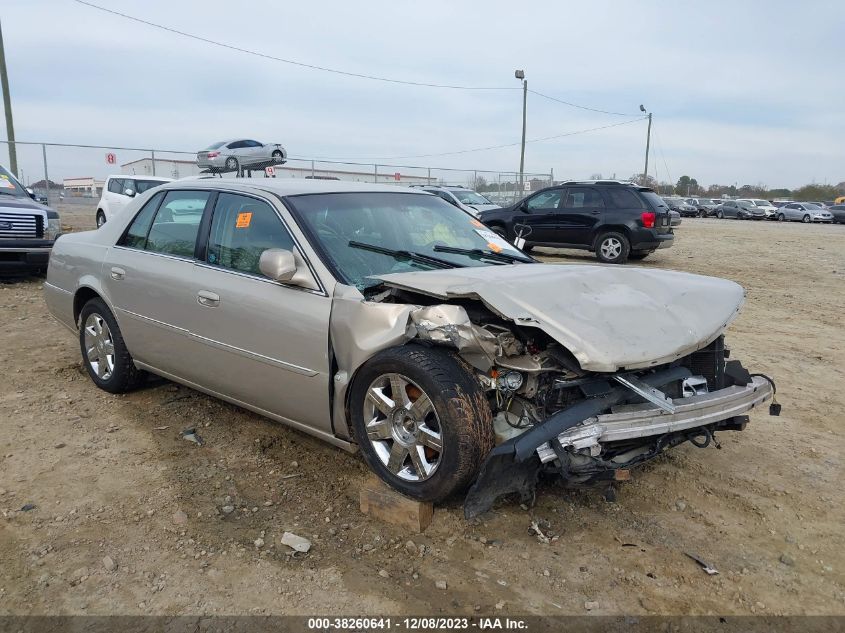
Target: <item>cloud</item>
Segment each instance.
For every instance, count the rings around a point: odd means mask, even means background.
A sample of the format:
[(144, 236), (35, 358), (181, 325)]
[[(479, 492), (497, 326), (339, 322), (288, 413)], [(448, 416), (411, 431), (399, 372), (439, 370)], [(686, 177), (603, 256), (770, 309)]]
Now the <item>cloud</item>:
[[(760, 5), (716, 2), (695, 6), (657, 2), (624, 3), (605, 1), (583, 4), (430, 1), (422, 8), (392, 1), (231, 4), (227, 2), (177, 3), (155, 0), (119, 9), (151, 21), (270, 54), (355, 72), (427, 82), (517, 88), (498, 91), (463, 91), (414, 87), (351, 78), (261, 59), (195, 41), (96, 11), (68, 0), (43, 0), (37, 19), (28, 0), (6, 0), (3, 21), (19, 139), (194, 150), (218, 139), (242, 135), (284, 143), (292, 155), (347, 157), (422, 155), (517, 142), (521, 133), (521, 92), (512, 70), (525, 68), (530, 88), (570, 101), (638, 116), (640, 102), (654, 112), (657, 135), (649, 166), (661, 179), (688, 173), (702, 182), (758, 182), (795, 187), (811, 180), (843, 181), (845, 117), (841, 108), (845, 87), (838, 77), (845, 6), (836, 2), (812, 2), (812, 9), (783, 0)], [(598, 172), (623, 178), (643, 169), (645, 122), (529, 145), (526, 151), (526, 169), (582, 178)], [(577, 110), (529, 94), (528, 137), (534, 138), (614, 123), (625, 119)], [(396, 162), (473, 169), (517, 170), (519, 147)], [(98, 150), (50, 150), (56, 176), (102, 173), (106, 168)], [(26, 169), (38, 170), (40, 152), (25, 150)]]

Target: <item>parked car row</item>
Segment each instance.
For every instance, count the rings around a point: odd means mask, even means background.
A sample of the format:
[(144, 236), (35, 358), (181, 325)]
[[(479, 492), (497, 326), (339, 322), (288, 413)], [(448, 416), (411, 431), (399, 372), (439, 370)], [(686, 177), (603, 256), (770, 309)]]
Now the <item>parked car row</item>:
[(717, 200), (702, 198), (663, 197), (669, 207), (682, 215), (689, 216), (762, 220), (787, 221), (800, 221), (805, 223), (820, 222), (826, 223), (837, 222), (845, 222), (843, 214), (844, 205), (835, 205), (829, 208), (822, 203), (777, 201), (773, 202), (763, 199), (743, 199)]

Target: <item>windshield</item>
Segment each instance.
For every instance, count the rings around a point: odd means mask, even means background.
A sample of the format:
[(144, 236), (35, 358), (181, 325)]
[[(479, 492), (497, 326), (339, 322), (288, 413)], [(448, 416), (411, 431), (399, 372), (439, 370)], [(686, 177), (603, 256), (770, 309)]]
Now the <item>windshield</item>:
[(758, 206), (772, 206), (769, 202), (765, 200), (756, 199), (751, 201)]
[(29, 196), (13, 175), (0, 165), (0, 195), (6, 194), (18, 197)]
[[(434, 196), (424, 194), (386, 193), (339, 193), (293, 196), (287, 199), (294, 207), (315, 244), (336, 274), (343, 282), (362, 290), (380, 283), (371, 276), (399, 272), (422, 271), (446, 267), (464, 267), (494, 265), (511, 265), (494, 257), (509, 255), (526, 262), (533, 261), (467, 213)], [(474, 249), (473, 253), (448, 253), (448, 249)], [(489, 258), (480, 253), (491, 253)]]
[(226, 142), (224, 141), (222, 142), (218, 142), (213, 144), (206, 148), (206, 152), (208, 150), (213, 150), (218, 149), (223, 146)]
[(487, 198), (473, 191), (460, 191), (452, 190), (451, 192), (461, 203), (471, 205), (475, 204), (480, 205), (486, 205), (493, 204)]
[(805, 210), (821, 210), (820, 206), (814, 203), (804, 203), (804, 206)]

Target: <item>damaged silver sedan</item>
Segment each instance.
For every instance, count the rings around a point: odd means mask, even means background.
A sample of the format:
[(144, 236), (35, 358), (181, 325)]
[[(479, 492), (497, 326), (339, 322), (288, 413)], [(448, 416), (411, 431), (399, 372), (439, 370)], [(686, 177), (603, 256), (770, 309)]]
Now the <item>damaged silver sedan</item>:
[(438, 501), (466, 489), (465, 513), (470, 517), (488, 510), (498, 497), (513, 493), (529, 497), (542, 473), (574, 486), (626, 478), (629, 469), (685, 442), (707, 447), (719, 430), (743, 430), (751, 410), (773, 398), (774, 382), (730, 359), (723, 335), (744, 301), (744, 289), (730, 281), (675, 272), (613, 267), (539, 264), (468, 215), (426, 191), (355, 183), (262, 179), (196, 180), (172, 182), (135, 199), (122, 215), (97, 231), (62, 236), (54, 247), (44, 292), (53, 315), (78, 335), (82, 359), (94, 384), (116, 394), (137, 387), (150, 371), (296, 427), (349, 450), (359, 449), (371, 469), (396, 490), (415, 498)]

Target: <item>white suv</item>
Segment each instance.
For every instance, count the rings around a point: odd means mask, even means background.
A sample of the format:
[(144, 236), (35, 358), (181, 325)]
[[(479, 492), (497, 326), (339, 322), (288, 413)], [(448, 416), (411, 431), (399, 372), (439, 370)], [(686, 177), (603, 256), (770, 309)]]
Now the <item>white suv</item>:
[(97, 207), (96, 216), (97, 227), (102, 226), (132, 200), (136, 195), (173, 180), (172, 178), (135, 175), (114, 175), (108, 177), (104, 186), (102, 195)]

